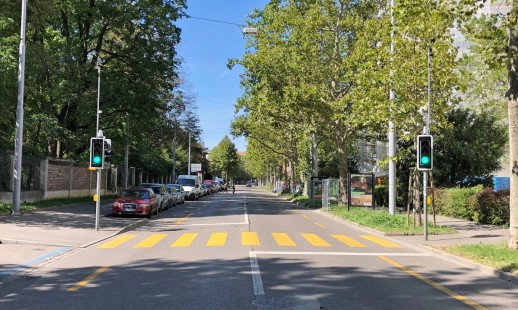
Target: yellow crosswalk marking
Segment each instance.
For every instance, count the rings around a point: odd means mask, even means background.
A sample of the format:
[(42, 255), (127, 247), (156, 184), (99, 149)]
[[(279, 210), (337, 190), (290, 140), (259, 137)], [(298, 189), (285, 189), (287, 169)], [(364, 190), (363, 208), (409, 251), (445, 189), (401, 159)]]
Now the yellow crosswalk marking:
[(198, 235), (198, 233), (184, 233), (170, 246), (173, 247), (186, 247), (190, 246), (195, 239)]
[(327, 247), (331, 246), (331, 245), (319, 237), (315, 234), (312, 234), (302, 233), (301, 236), (308, 241), (311, 245), (319, 247)]
[(379, 238), (375, 236), (369, 235), (360, 235), (360, 237), (380, 245), (387, 248), (401, 248), (401, 246), (392, 242)]
[(285, 233), (272, 233), (272, 235), (276, 242), (278, 246), (296, 246), (295, 242)]
[(127, 235), (123, 235), (110, 241), (103, 244), (97, 247), (98, 248), (106, 249), (107, 248), (114, 248), (136, 237), (138, 235), (133, 235), (129, 234)]
[(149, 248), (153, 246), (159, 242), (161, 240), (167, 236), (167, 234), (155, 234), (151, 236), (140, 242), (136, 245), (135, 244), (134, 248)]
[(242, 245), (245, 246), (256, 246), (260, 245), (259, 239), (257, 233), (255, 232), (242, 232)]
[(206, 244), (206, 246), (224, 246), (226, 242), (227, 234), (227, 233), (222, 232), (224, 233), (212, 233), (211, 237), (210, 238)]
[(368, 246), (351, 238), (347, 236), (343, 235), (330, 235), (333, 237), (346, 245), (350, 247), (366, 247)]

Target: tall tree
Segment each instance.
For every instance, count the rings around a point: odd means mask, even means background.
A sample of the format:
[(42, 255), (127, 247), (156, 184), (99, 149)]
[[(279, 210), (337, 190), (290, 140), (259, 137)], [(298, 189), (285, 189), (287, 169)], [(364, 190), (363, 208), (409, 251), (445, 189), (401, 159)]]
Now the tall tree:
[[(486, 43), (481, 46), (485, 51), (481, 56), (486, 63), (491, 66), (504, 66), (507, 70), (507, 78), (508, 88), (504, 95), (507, 100), (508, 121), (509, 129), (509, 162), (511, 174), (510, 175), (510, 222), (508, 246), (511, 249), (518, 249), (518, 7), (513, 2), (511, 10), (497, 19), (491, 19), (494, 21), (488, 25), (498, 31), (490, 32), (484, 31), (479, 34), (474, 31), (469, 31), (477, 28), (467, 27), (464, 30), (468, 32), (475, 38), (481, 38), (486, 39), (476, 43)], [(460, 2), (461, 13), (459, 16), (465, 18), (476, 18), (475, 12), (482, 6), (484, 1), (478, 0), (464, 0)], [(507, 32), (507, 38), (502, 38), (500, 29), (505, 29)]]
[(210, 158), (211, 172), (216, 173), (221, 173), (226, 179), (234, 177), (235, 173), (239, 171), (238, 166), (239, 168), (240, 161), (237, 154), (237, 149), (230, 139), (226, 135), (220, 142), (217, 146), (210, 151)]

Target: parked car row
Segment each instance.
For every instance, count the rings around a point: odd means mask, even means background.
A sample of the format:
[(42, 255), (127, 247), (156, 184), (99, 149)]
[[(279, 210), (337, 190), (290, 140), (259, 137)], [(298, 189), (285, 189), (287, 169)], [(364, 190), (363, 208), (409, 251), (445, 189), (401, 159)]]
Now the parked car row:
[[(196, 200), (202, 197), (215, 193), (218, 187), (212, 182), (210, 187), (207, 183), (199, 184), (197, 178), (190, 178), (196, 176), (185, 176), (189, 178), (179, 178), (177, 184), (143, 183), (137, 187), (127, 188), (119, 195), (112, 205), (112, 211), (114, 216), (129, 215), (133, 215), (144, 216), (149, 218), (163, 211), (181, 204), (184, 204), (186, 200)], [(185, 187), (182, 183), (188, 184)]]

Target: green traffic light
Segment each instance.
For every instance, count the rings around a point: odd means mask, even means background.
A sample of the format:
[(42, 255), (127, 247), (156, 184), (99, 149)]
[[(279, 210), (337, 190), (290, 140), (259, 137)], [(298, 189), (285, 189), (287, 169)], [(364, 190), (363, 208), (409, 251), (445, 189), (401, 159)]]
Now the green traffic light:
[(101, 157), (99, 156), (94, 156), (93, 159), (93, 163), (96, 164), (100, 164), (101, 162)]
[(421, 164), (426, 165), (430, 163), (430, 158), (427, 156), (422, 156), (421, 159)]

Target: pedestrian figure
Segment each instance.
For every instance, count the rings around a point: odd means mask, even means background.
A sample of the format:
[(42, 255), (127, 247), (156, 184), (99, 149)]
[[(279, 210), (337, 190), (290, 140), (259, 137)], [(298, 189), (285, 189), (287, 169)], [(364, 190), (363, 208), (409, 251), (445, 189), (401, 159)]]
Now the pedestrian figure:
[(225, 192), (228, 193), (228, 183), (225, 183), (224, 188)]
[(234, 184), (232, 185), (233, 195), (235, 192), (235, 185)]

